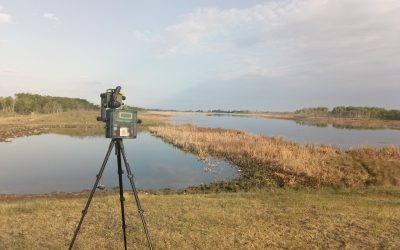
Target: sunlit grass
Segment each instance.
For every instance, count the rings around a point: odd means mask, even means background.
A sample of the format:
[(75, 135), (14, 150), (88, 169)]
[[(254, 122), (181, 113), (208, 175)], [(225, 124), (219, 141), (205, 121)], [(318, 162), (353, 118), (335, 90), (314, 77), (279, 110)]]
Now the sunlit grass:
[[(249, 192), (206, 194), (177, 194), (167, 195), (141, 194), (140, 196), (155, 249), (249, 249), (306, 248), (335, 249), (340, 248), (357, 249), (389, 248), (396, 249), (400, 247), (400, 216), (399, 189), (384, 189), (301, 190), (283, 189), (259, 190)], [(87, 199), (86, 195), (77, 197), (44, 197), (0, 199), (0, 249), (66, 249)], [(119, 199), (117, 194), (110, 194), (94, 198), (76, 243), (76, 249), (121, 249), (123, 245), (121, 229)], [(146, 249), (146, 240), (136, 210), (132, 195), (125, 192), (126, 201), (128, 242), (129, 249)]]
[(381, 149), (361, 148), (344, 151), (329, 145), (303, 145), (285, 140), (280, 138), (252, 135), (241, 131), (230, 129), (205, 128), (189, 125), (154, 127), (149, 129), (153, 134), (162, 138), (166, 141), (186, 151), (192, 152), (204, 158), (208, 155), (223, 158), (240, 167), (243, 172), (242, 176), (247, 185), (259, 187), (274, 185), (281, 186), (349, 186), (380, 185), (400, 185), (400, 147), (388, 146)]

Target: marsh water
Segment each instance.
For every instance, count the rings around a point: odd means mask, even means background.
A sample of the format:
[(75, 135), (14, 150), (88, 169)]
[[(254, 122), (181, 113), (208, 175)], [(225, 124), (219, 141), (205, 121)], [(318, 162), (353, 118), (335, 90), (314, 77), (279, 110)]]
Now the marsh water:
[[(0, 143), (0, 194), (33, 194), (53, 192), (73, 192), (91, 188), (107, 151), (110, 141), (101, 136), (91, 137), (73, 137), (65, 135), (45, 134), (41, 135), (19, 138), (10, 143)], [(171, 188), (176, 189), (222, 180), (228, 180), (238, 177), (238, 170), (227, 163), (216, 159), (209, 159), (205, 162), (198, 160), (196, 156), (184, 152), (147, 133), (140, 133), (135, 140), (124, 140), (124, 144), (129, 163), (134, 174), (137, 187), (142, 190)], [(116, 156), (112, 152), (100, 183), (111, 189), (118, 186)], [(124, 185), (128, 190), (129, 186), (128, 179), (124, 176)]]
[[(91, 188), (94, 182), (109, 145), (110, 141), (102, 136), (92, 136), (82, 137), (53, 134), (39, 135), (14, 139), (11, 143), (0, 143), (0, 194), (34, 194), (54, 192), (73, 192)], [(176, 189), (223, 180), (230, 180), (239, 177), (238, 170), (224, 161), (216, 159), (208, 159), (202, 162), (195, 156), (184, 152), (147, 133), (140, 133), (137, 139), (124, 141), (127, 157), (135, 176), (136, 183), (138, 188), (144, 190), (150, 189), (154, 190), (168, 188)], [(216, 127), (240, 129), (256, 135), (262, 135), (283, 137), (291, 141), (302, 143), (330, 144), (344, 149), (361, 146), (383, 147), (388, 144), (400, 146), (400, 130), (382, 129), (354, 129), (338, 128), (328, 125), (322, 127), (299, 124), (294, 121), (240, 116), (179, 115), (174, 117), (174, 123), (179, 124), (189, 123), (206, 127)], [(106, 186), (110, 190), (118, 185), (116, 158), (112, 153), (100, 183)], [(128, 180), (124, 176), (125, 188), (129, 189)]]
[(288, 140), (304, 144), (308, 143), (317, 144), (330, 144), (343, 149), (347, 149), (355, 147), (366, 146), (376, 147), (380, 148), (386, 145), (393, 145), (400, 146), (400, 130), (386, 129), (345, 128), (341, 128), (335, 127), (329, 124), (321, 125), (309, 125), (297, 123), (296, 121), (290, 120), (275, 119), (245, 116), (221, 115), (179, 115), (174, 117), (175, 124), (184, 124), (188, 123), (204, 127), (225, 128), (230, 128), (242, 130), (257, 135), (264, 135), (269, 136), (282, 137)]

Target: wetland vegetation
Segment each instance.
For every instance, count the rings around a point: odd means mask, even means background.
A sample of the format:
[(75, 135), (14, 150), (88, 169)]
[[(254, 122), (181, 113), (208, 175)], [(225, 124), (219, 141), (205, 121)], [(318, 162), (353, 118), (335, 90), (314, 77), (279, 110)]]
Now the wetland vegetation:
[(166, 141), (186, 151), (197, 154), (201, 159), (209, 155), (222, 158), (240, 167), (242, 171), (242, 179), (229, 185), (222, 183), (222, 186), (234, 190), (241, 189), (288, 186), (293, 187), (305, 186), (309, 187), (332, 186), (342, 186), (349, 187), (375, 185), (400, 186), (400, 148), (392, 146), (386, 146), (381, 149), (369, 148), (358, 148), (345, 151), (328, 145), (303, 145), (287, 141), (281, 138), (253, 135), (233, 129), (206, 128), (190, 125), (151, 127), (150, 130), (153, 134), (162, 138)]
[[(208, 128), (191, 125), (170, 125), (174, 112), (152, 112), (140, 111), (139, 116), (143, 121), (140, 128), (187, 152), (194, 153), (200, 160), (211, 156), (226, 160), (240, 168), (242, 177), (228, 182), (219, 182), (187, 188), (176, 191), (166, 190), (140, 194), (156, 249), (216, 249), (341, 248), (356, 248), (365, 249), (388, 248), (400, 248), (400, 232), (398, 226), (400, 219), (399, 187), (400, 183), (400, 148), (392, 145), (381, 148), (358, 148), (346, 150), (327, 145), (303, 145), (280, 138), (253, 135), (233, 129)], [(67, 246), (88, 195), (86, 192), (39, 195), (0, 195), (0, 249), (59, 249)], [(31, 112), (27, 114), (20, 114), (4, 108), (0, 115), (0, 141), (8, 141), (21, 136), (46, 133), (97, 135), (103, 134), (103, 124), (95, 119), (99, 111), (81, 109), (58, 112)], [(119, 249), (122, 243), (118, 199), (117, 194), (109, 191), (97, 193), (77, 243), (77, 249)], [(339, 121), (345, 124), (352, 123), (399, 128), (399, 121), (370, 118), (344, 118), (287, 113), (248, 113), (242, 112), (233, 115), (266, 117), (310, 122), (329, 121)], [(136, 214), (132, 197), (127, 192), (128, 219), (128, 244), (134, 249), (144, 249), (146, 245), (138, 218), (132, 219)]]

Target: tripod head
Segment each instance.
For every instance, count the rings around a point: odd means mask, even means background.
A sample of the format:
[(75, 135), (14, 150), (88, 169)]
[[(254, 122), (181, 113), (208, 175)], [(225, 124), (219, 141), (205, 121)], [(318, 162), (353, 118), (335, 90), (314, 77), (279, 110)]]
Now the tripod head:
[(133, 139), (137, 137), (137, 125), (138, 121), (137, 116), (137, 111), (129, 108), (125, 107), (122, 101), (126, 99), (125, 95), (121, 92), (121, 88), (122, 87), (118, 86), (114, 89), (107, 89), (106, 92), (100, 94), (101, 100), (101, 113), (97, 120), (100, 121), (105, 122), (105, 138), (121, 138)]

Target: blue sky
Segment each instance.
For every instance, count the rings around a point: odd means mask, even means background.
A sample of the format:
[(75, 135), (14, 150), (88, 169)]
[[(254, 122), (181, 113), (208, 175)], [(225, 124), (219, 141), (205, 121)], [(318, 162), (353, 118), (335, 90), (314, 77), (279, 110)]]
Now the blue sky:
[(0, 0), (0, 97), (22, 92), (85, 98), (95, 103), (99, 103), (99, 93), (110, 87), (121, 85), (127, 94), (127, 104), (151, 108), (180, 109), (241, 109), (281, 111), (313, 106), (362, 105), (400, 108), (400, 0), (311, 0), (257, 1), (58, 1), (51, 0), (39, 1)]

